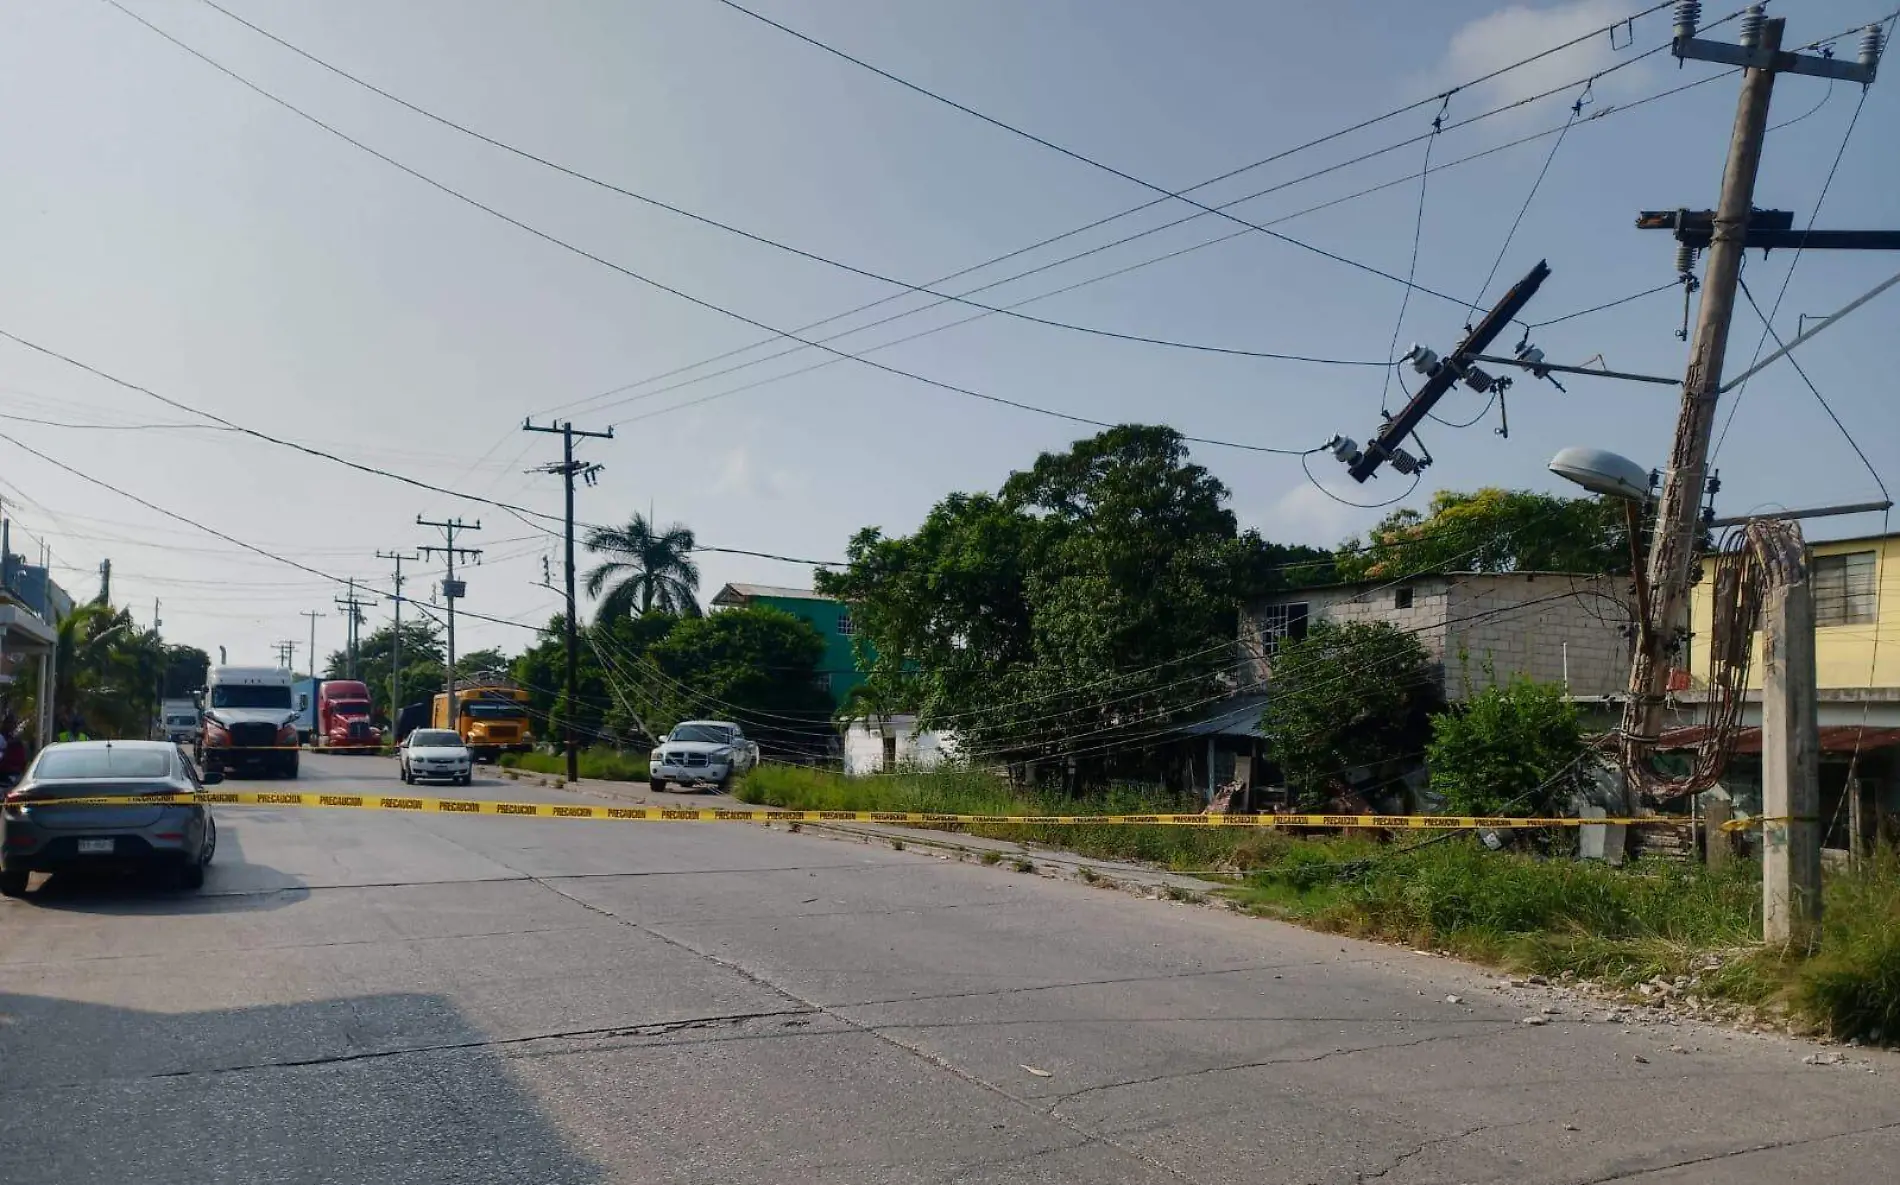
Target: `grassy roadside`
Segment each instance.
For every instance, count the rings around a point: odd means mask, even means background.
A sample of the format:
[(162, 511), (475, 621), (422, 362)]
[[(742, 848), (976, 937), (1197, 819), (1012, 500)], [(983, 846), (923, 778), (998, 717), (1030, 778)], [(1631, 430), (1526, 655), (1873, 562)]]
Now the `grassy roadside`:
[[(1619, 869), (1592, 862), (1491, 851), (1465, 836), (1404, 851), (1409, 843), (1273, 832), (1084, 826), (1067, 827), (970, 826), (972, 834), (1041, 844), (1096, 858), (1144, 861), (1177, 870), (1221, 870), (1240, 880), (1222, 891), (1246, 911), (1333, 932), (1442, 950), (1515, 972), (1579, 979), (1634, 992), (1660, 977), (1669, 990), (1724, 1004), (1760, 1006), (1815, 1031), (1843, 1039), (1900, 1044), (1900, 855), (1888, 850), (1857, 871), (1829, 871), (1824, 926), (1815, 954), (1765, 949), (1759, 944), (1761, 891), (1758, 868), (1739, 860), (1717, 874), (1698, 866), (1659, 865)], [(795, 809), (1037, 814), (1151, 813), (1183, 804), (1127, 792), (1071, 799), (1022, 794), (984, 773), (948, 770), (853, 779), (811, 769), (768, 765), (735, 787), (743, 801)]]
[[(625, 754), (607, 747), (591, 747), (580, 751), (578, 758), (579, 774), (584, 779), (644, 782), (649, 778), (649, 762), (644, 756)], [(566, 771), (565, 755), (531, 752), (502, 754), (500, 764), (504, 767), (545, 774), (564, 775)]]

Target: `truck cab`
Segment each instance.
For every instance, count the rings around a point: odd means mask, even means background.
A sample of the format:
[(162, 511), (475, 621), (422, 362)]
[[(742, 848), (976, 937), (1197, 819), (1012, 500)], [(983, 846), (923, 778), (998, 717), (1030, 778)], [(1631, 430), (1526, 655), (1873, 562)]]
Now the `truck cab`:
[(237, 769), (296, 778), (299, 750), (291, 672), (277, 667), (214, 666), (210, 669), (202, 700), (204, 707), (197, 754), (202, 767), (221, 771)]
[(199, 707), (194, 699), (163, 699), (160, 710), (160, 738), (176, 744), (195, 745), (200, 725)]
[(496, 761), (502, 752), (527, 752), (532, 750), (534, 741), (527, 703), (527, 692), (511, 685), (491, 683), (457, 688), (455, 695), (459, 709), (456, 720), (450, 721), (448, 693), (440, 693), (434, 696), (430, 726), (455, 731), (477, 760)]
[(383, 734), (371, 721), (371, 703), (367, 686), (358, 680), (324, 680), (316, 686), (316, 718), (312, 741), (314, 747), (341, 752), (374, 753), (380, 749)]

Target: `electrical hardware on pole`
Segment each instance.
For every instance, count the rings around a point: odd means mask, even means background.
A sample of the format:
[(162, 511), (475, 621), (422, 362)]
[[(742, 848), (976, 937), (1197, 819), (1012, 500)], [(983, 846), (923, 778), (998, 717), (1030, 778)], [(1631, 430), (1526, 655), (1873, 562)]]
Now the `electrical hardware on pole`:
[(566, 710), (563, 721), (566, 776), (570, 783), (578, 780), (578, 744), (572, 723), (578, 702), (576, 576), (574, 546), (575, 513), (574, 484), (578, 475), (589, 488), (593, 486), (604, 466), (593, 463), (577, 462), (574, 457), (575, 439), (613, 439), (612, 426), (601, 432), (590, 432), (577, 429), (569, 421), (541, 426), (524, 419), (523, 431), (556, 434), (563, 438), (563, 460), (539, 467), (535, 472), (557, 474), (563, 478), (565, 497), (564, 532), (565, 562), (565, 605), (564, 646)]

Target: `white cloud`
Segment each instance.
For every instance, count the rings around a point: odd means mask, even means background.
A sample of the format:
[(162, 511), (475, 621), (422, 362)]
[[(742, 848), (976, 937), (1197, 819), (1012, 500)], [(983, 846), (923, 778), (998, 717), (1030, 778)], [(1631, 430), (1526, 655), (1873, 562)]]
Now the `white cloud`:
[(1374, 522), (1385, 512), (1360, 509), (1335, 500), (1310, 482), (1301, 482), (1273, 501), (1264, 516), (1260, 529), (1264, 537), (1273, 542), (1287, 544), (1302, 544), (1330, 548)]
[[(1429, 86), (1450, 87), (1610, 25), (1631, 11), (1629, 0), (1575, 0), (1569, 3), (1541, 6), (1514, 4), (1466, 23), (1454, 32), (1438, 65), (1431, 73)], [(1601, 33), (1567, 49), (1510, 72), (1452, 99), (1451, 119), (1459, 119), (1584, 78), (1615, 65), (1669, 37), (1666, 11), (1636, 22), (1637, 47), (1629, 47), (1630, 31), (1618, 26), (1613, 49), (1610, 33)], [(1642, 89), (1650, 68), (1648, 61), (1594, 83), (1593, 98), (1600, 105)], [(1552, 107), (1575, 98), (1573, 94), (1547, 100)]]

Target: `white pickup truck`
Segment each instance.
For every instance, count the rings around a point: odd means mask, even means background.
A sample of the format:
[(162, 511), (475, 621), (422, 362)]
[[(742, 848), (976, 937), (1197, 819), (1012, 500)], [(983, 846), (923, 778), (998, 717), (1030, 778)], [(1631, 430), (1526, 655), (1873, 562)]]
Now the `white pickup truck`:
[(739, 725), (726, 721), (684, 721), (660, 738), (650, 757), (650, 788), (655, 791), (663, 790), (669, 782), (689, 788), (710, 787), (725, 793), (733, 776), (747, 772), (759, 763), (759, 749), (755, 743), (745, 738)]

